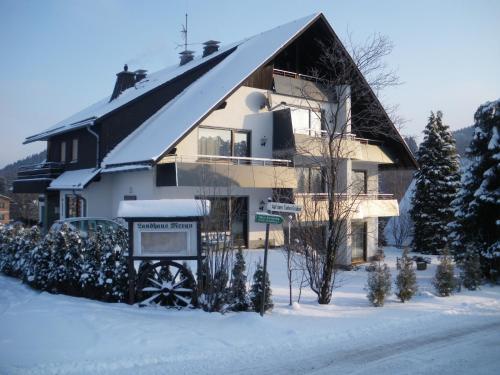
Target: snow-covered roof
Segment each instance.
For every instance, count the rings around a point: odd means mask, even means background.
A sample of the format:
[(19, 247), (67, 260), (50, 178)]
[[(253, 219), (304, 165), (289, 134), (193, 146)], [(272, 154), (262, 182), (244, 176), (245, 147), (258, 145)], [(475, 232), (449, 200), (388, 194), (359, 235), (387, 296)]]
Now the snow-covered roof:
[(150, 170), (152, 167), (148, 165), (124, 165), (122, 166), (116, 166), (103, 169), (101, 169), (101, 173), (105, 174), (109, 173), (128, 172)]
[(53, 190), (79, 190), (84, 189), (87, 184), (100, 172), (100, 169), (91, 168), (89, 169), (84, 169), (71, 171), (67, 171), (63, 173), (58, 177), (52, 181), (48, 189)]
[(129, 135), (104, 158), (103, 165), (112, 165), (157, 160), (163, 153), (174, 145), (181, 137), (187, 133), (215, 107), (231, 93), (249, 76), (303, 30), (304, 30), (321, 15), (315, 14), (286, 24), (262, 33), (238, 43), (235, 51), (192, 84)]
[(234, 47), (238, 43), (233, 43), (210, 55), (204, 58), (200, 56), (181, 66), (177, 64), (148, 75), (134, 86), (122, 92), (118, 97), (111, 101), (109, 96), (105, 98), (47, 129), (40, 133), (27, 137), (24, 143), (29, 143), (41, 140), (45, 140), (52, 136), (86, 126), (92, 126), (96, 120), (105, 115), (106, 115), (131, 101), (190, 70), (205, 62), (209, 61)]
[(123, 218), (159, 218), (182, 217), (195, 217), (204, 216), (210, 211), (210, 201), (206, 200), (188, 199), (162, 199), (158, 200), (137, 200), (121, 201), (119, 204), (117, 216)]

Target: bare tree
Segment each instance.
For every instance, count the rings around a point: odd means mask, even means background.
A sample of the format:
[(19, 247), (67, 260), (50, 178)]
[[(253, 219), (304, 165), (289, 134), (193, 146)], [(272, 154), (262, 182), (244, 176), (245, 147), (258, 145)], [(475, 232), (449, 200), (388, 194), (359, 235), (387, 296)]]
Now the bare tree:
[(405, 245), (412, 236), (413, 232), (413, 223), (410, 215), (408, 211), (402, 211), (398, 217), (394, 217), (391, 222), (392, 228), (391, 227), (392, 234), (394, 241), (395, 247), (401, 248)]
[(393, 49), (387, 39), (379, 35), (375, 35), (361, 46), (352, 50), (352, 59), (339, 41), (335, 39), (328, 44), (318, 42), (323, 51), (315, 68), (311, 70), (310, 76), (301, 76), (300, 88), (302, 105), (310, 109), (311, 116), (316, 116), (321, 123), (321, 129), (308, 129), (303, 137), (295, 136), (295, 145), (297, 153), (295, 157), (296, 167), (302, 167), (309, 174), (304, 180), (307, 187), (302, 194), (296, 194), (295, 202), (302, 205), (303, 210), (297, 221), (294, 233), (303, 256), (309, 286), (316, 295), (320, 304), (328, 304), (331, 300), (333, 291), (338, 281), (338, 265), (351, 260), (343, 258), (351, 236), (351, 221), (358, 216), (360, 204), (366, 193), (351, 176), (351, 166), (350, 161), (358, 151), (359, 144), (367, 141), (359, 138), (358, 134), (394, 136), (398, 133), (386, 124), (391, 121), (373, 92), (399, 83), (394, 71), (387, 71), (382, 59)]

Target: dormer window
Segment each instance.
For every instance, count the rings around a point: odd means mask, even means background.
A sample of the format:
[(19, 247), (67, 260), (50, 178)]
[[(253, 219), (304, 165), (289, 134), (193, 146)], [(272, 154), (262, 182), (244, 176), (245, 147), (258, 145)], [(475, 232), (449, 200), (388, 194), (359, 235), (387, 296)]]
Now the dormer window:
[(73, 139), (72, 144), (72, 156), (71, 161), (73, 162), (77, 162), (78, 160), (78, 139)]
[(61, 163), (65, 163), (66, 161), (66, 142), (64, 141), (61, 142), (60, 151), (60, 159)]

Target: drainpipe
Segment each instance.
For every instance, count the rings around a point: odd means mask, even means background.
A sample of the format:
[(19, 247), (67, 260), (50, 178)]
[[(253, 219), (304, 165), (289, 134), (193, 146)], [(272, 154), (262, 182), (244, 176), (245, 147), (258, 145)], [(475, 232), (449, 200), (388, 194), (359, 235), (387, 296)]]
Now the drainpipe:
[(100, 168), (99, 167), (99, 143), (100, 138), (98, 134), (91, 129), (89, 125), (87, 126), (86, 127), (87, 131), (93, 135), (96, 139), (96, 169)]

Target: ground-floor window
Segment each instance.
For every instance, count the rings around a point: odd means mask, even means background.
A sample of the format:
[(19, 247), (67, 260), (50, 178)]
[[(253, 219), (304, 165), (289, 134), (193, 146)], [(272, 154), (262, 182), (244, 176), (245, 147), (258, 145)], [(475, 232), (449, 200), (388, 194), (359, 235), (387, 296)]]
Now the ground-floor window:
[(86, 204), (85, 199), (80, 196), (74, 195), (65, 195), (65, 218), (78, 217), (82, 217), (86, 216)]
[(361, 262), (366, 260), (367, 238), (367, 222), (357, 222), (353, 221), (351, 224), (351, 251), (352, 262)]
[(210, 213), (208, 218), (202, 224), (202, 231), (213, 235), (216, 234), (226, 233), (230, 235), (234, 245), (239, 246), (248, 246), (248, 197), (203, 197), (210, 201)]

